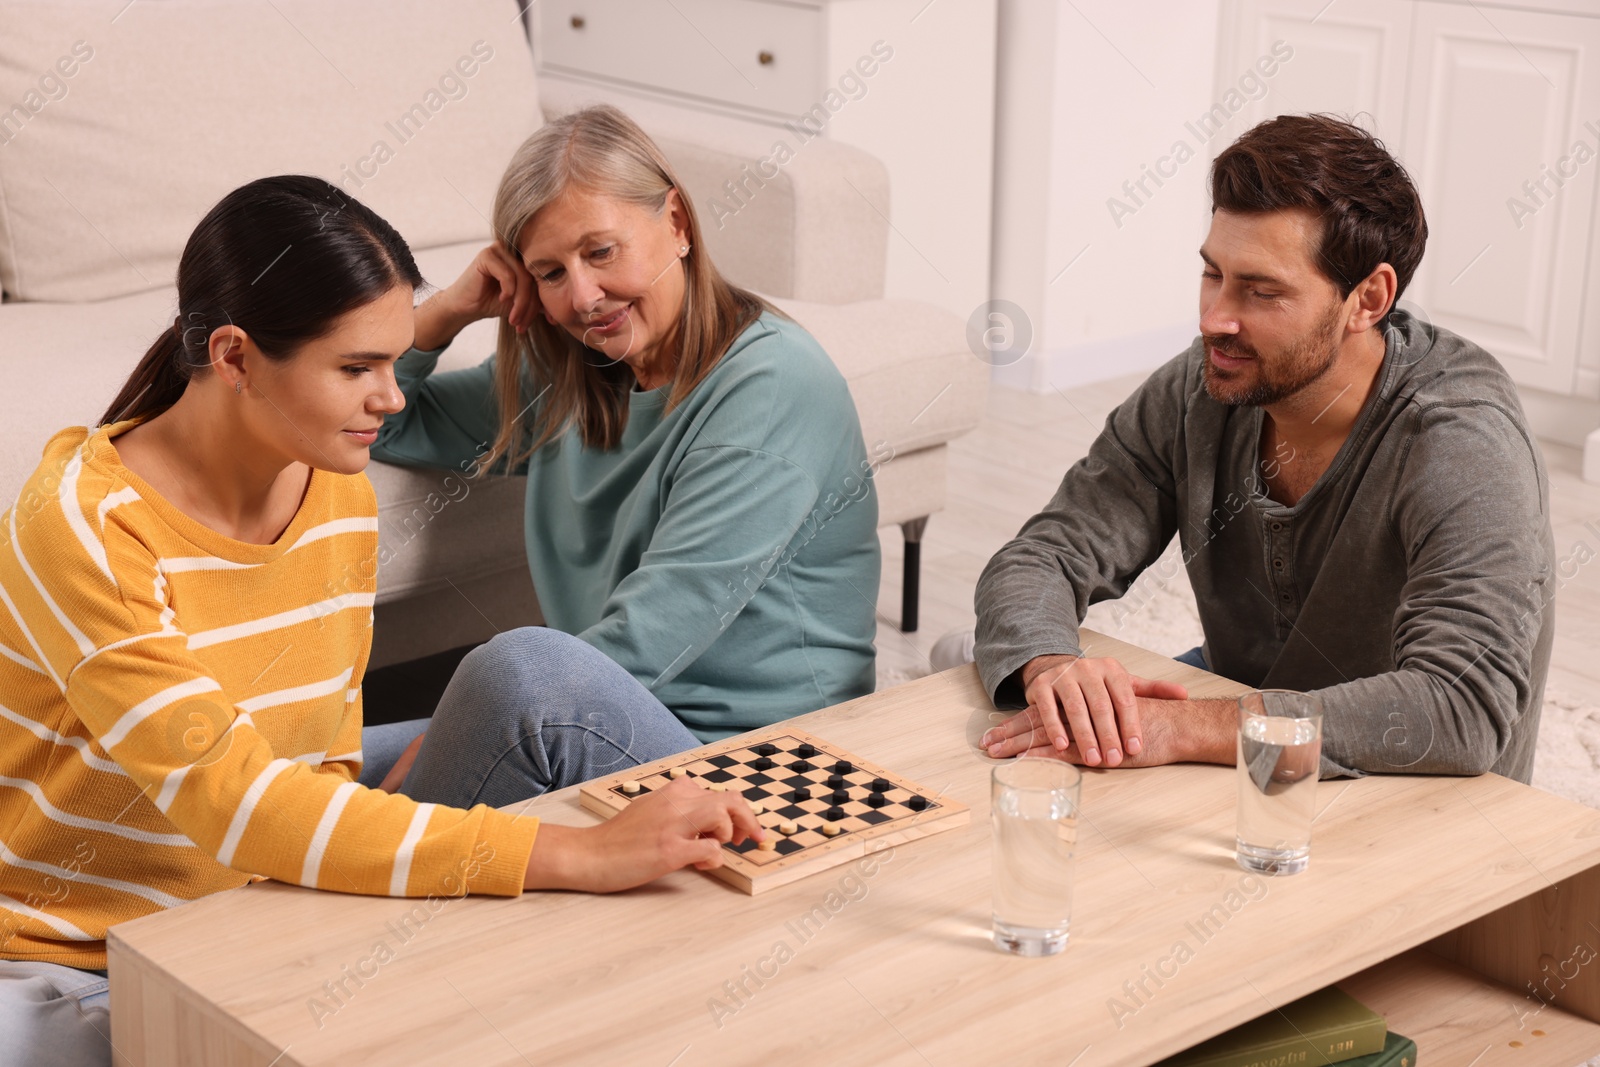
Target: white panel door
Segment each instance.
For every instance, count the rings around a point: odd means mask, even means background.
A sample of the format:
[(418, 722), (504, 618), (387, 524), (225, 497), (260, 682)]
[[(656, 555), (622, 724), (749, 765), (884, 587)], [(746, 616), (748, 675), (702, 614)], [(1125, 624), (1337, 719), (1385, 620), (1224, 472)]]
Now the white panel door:
[(1239, 84), (1262, 57), (1279, 58), (1286, 47), (1293, 51), (1264, 82), (1265, 94), (1245, 104), (1246, 126), (1278, 115), (1330, 112), (1352, 119), (1393, 147), (1400, 142), (1405, 115), (1406, 71), (1414, 3), (1409, 0), (1240, 0), (1235, 6), (1235, 28), (1231, 35), (1231, 51), (1225, 46), (1217, 81), (1218, 99)]
[(1562, 393), (1575, 393), (1587, 268), (1600, 144), (1600, 19), (1426, 2), (1417, 5), (1404, 157), (1420, 186), (1431, 229), (1427, 252), (1409, 296), (1436, 322), (1490, 349), (1520, 384)]

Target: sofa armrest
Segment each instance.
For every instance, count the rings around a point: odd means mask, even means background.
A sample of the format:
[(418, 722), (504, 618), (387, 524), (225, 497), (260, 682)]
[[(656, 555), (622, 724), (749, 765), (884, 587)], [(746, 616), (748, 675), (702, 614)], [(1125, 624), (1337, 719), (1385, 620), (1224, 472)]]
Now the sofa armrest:
[[(792, 128), (754, 134), (711, 129), (695, 120), (648, 121), (651, 133), (693, 200), (708, 249), (719, 270), (733, 282), (767, 296), (827, 304), (881, 299), (884, 293), (889, 229), (889, 182), (887, 168), (868, 152), (818, 136), (802, 142)], [(555, 118), (580, 101), (563, 99), (545, 105), (546, 118)]]
[(869, 452), (887, 444), (897, 455), (942, 445), (975, 429), (985, 415), (991, 369), (969, 350), (963, 320), (946, 310), (915, 300), (862, 301), (843, 306), (778, 299), (774, 303), (803, 327), (826, 351), (850, 387)]

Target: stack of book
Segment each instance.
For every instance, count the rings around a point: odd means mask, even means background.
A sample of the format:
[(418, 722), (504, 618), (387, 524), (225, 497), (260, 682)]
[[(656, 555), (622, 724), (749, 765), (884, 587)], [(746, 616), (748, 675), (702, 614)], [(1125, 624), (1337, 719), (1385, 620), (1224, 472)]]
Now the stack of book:
[(1160, 1062), (1156, 1067), (1280, 1067), (1286, 1065), (1312, 1067), (1339, 1064), (1349, 1067), (1417, 1067), (1417, 1051), (1414, 1041), (1388, 1031), (1385, 1019), (1332, 985)]

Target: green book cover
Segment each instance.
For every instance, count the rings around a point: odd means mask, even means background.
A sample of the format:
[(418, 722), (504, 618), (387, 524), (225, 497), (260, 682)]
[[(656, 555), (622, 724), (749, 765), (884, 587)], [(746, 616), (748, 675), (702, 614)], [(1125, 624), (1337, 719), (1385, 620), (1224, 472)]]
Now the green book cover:
[(1384, 1048), (1381, 1052), (1345, 1061), (1339, 1067), (1417, 1067), (1417, 1048), (1414, 1041), (1390, 1031), (1387, 1036)]
[[(1387, 1028), (1384, 1019), (1333, 985), (1268, 1013), (1160, 1062), (1159, 1067), (1312, 1067), (1354, 1061), (1356, 1057), (1384, 1054)], [(1386, 1065), (1388, 1061), (1379, 1058), (1373, 1062)]]

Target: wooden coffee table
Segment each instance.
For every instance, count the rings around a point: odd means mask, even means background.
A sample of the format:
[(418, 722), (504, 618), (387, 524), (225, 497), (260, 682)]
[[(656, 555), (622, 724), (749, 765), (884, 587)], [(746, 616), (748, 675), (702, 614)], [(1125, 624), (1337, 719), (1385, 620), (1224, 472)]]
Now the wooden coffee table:
[[(794, 724), (970, 805), (971, 824), (754, 897), (692, 870), (631, 892), (603, 897), (551, 892), (446, 900), (405, 927), (418, 901), (341, 895), (265, 881), (114, 927), (108, 936), (116, 1062), (129, 1065), (450, 1064), (928, 1064), (1055, 1063), (1077, 1067), (1148, 1063), (1335, 981), (1418, 1041), (1423, 1065), (1573, 1065), (1600, 1048), (1600, 813), (1503, 778), (1374, 777), (1320, 784), (1310, 870), (1293, 878), (1252, 880), (1232, 862), (1235, 786), (1232, 768), (1196, 765), (1087, 772), (1070, 947), (1054, 959), (1018, 959), (997, 952), (990, 942), (989, 762), (970, 743), (995, 715), (970, 666), (795, 719)], [(1087, 631), (1091, 652), (1119, 656), (1135, 673), (1184, 681), (1194, 695), (1231, 696), (1239, 686)], [(557, 824), (593, 824), (570, 789), (538, 799), (527, 809)]]

